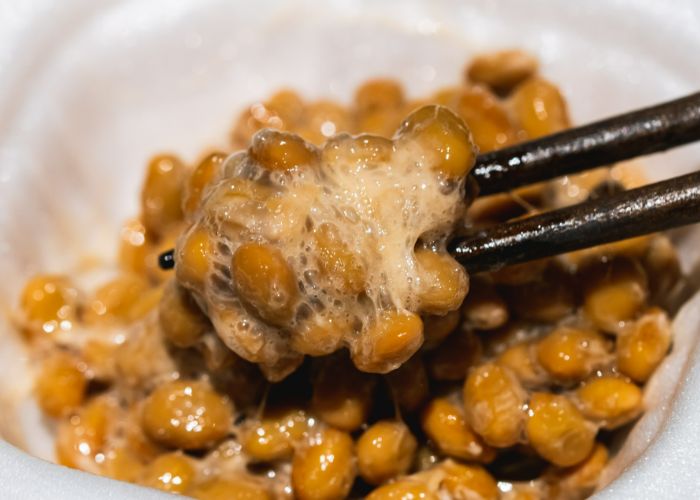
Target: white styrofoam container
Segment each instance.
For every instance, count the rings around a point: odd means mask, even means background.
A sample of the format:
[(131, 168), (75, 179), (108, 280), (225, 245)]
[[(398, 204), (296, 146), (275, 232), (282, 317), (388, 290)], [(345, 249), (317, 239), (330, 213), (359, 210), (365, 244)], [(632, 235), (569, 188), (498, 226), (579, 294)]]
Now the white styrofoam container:
[[(205, 148), (225, 143), (236, 112), (246, 104), (284, 86), (296, 88), (309, 97), (327, 97), (347, 102), (356, 84), (372, 76), (397, 76), (415, 96), (459, 80), (464, 63), (476, 52), (503, 47), (523, 47), (539, 56), (544, 74), (560, 85), (570, 103), (574, 121), (581, 123), (691, 92), (700, 88), (700, 1), (691, 0), (589, 0), (583, 3), (563, 0), (447, 0), (439, 1), (335, 0), (325, 1), (125, 0), (0, 0), (0, 305), (0, 436), (1, 498), (70, 499), (164, 497), (156, 492), (59, 467), (24, 453), (7, 442), (18, 443), (39, 457), (51, 458), (50, 430), (30, 398), (30, 365), (7, 319), (24, 279), (34, 272), (69, 271), (83, 255), (113, 256), (119, 222), (136, 213), (138, 188), (146, 159), (156, 151), (171, 150), (190, 160)], [(695, 297), (681, 310), (675, 322), (675, 347), (646, 392), (652, 408), (638, 424), (611, 469), (611, 482), (597, 497), (603, 499), (662, 499), (696, 498), (700, 487), (700, 354), (697, 343), (700, 326), (700, 298)], [(649, 178), (660, 179), (695, 169), (700, 163), (700, 148), (693, 146), (645, 160)], [(695, 271), (700, 259), (700, 228), (676, 231), (686, 272)]]

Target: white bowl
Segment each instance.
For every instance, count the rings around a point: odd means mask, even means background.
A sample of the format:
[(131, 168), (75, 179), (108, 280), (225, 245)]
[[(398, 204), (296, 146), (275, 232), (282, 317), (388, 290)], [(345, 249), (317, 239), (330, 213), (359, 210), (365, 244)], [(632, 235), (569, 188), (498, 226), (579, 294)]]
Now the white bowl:
[[(369, 77), (383, 75), (398, 77), (414, 95), (459, 81), (463, 65), (474, 53), (500, 47), (522, 47), (540, 56), (544, 74), (560, 85), (569, 101), (574, 120), (580, 123), (694, 91), (700, 82), (700, 37), (698, 0), (595, 0), (572, 2), (551, 0), (409, 1), (334, 0), (325, 2), (264, 0), (254, 2), (214, 0), (94, 1), (0, 1), (0, 301), (5, 305), (0, 333), (0, 434), (0, 480), (3, 498), (70, 499), (163, 497), (156, 492), (63, 468), (30, 456), (7, 442), (18, 444), (41, 458), (52, 458), (50, 431), (29, 395), (31, 372), (21, 345), (9, 324), (7, 312), (15, 306), (21, 282), (35, 271), (68, 271), (86, 254), (112, 259), (120, 221), (137, 211), (136, 199), (145, 160), (154, 152), (170, 149), (190, 160), (207, 147), (225, 143), (234, 116), (242, 106), (283, 86), (296, 88), (308, 96), (348, 100), (355, 85)], [(647, 389), (647, 400), (654, 406), (636, 426), (611, 470), (617, 477), (598, 496), (610, 499), (644, 498), (669, 499), (697, 497), (700, 480), (696, 470), (700, 455), (700, 358), (697, 347), (700, 301), (696, 296), (675, 319), (675, 348)], [(696, 168), (700, 153), (697, 145), (644, 160), (652, 179), (672, 176)], [(700, 255), (700, 229), (676, 232), (686, 271), (694, 270)]]

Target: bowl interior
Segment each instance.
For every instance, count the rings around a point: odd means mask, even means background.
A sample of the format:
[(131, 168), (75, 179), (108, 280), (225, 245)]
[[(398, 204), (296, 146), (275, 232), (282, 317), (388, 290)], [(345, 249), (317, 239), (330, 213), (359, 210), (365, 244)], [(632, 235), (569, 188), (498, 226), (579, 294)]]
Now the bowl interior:
[[(0, 300), (5, 306), (0, 333), (0, 431), (5, 439), (41, 457), (51, 458), (50, 431), (31, 399), (31, 368), (9, 323), (23, 280), (35, 272), (70, 272), (88, 255), (112, 264), (119, 222), (137, 212), (138, 192), (145, 162), (155, 152), (171, 150), (191, 162), (205, 149), (227, 145), (227, 134), (239, 109), (281, 87), (293, 87), (308, 97), (349, 101), (356, 84), (372, 76), (392, 76), (402, 81), (410, 94), (417, 95), (460, 80), (464, 63), (477, 52), (504, 47), (522, 47), (540, 57), (543, 74), (560, 85), (570, 104), (573, 120), (580, 123), (689, 93), (700, 79), (696, 56), (700, 41), (693, 0), (680, 1), (671, 10), (663, 1), (601, 0), (572, 3), (553, 0), (472, 2), (369, 1), (291, 2), (164, 1), (111, 3), (35, 1), (1, 19), (0, 63), (7, 61), (0, 84), (0, 240)], [(692, 373), (697, 306), (691, 303), (676, 323), (677, 347), (662, 376), (655, 378), (649, 398), (666, 402), (638, 425), (615, 470), (627, 469), (675, 413), (669, 397), (684, 395), (670, 390), (674, 382)], [(650, 179), (665, 178), (695, 169), (700, 149), (694, 146), (643, 160)], [(676, 232), (686, 270), (693, 270), (700, 254), (700, 230), (690, 229)], [(620, 495), (626, 480), (651, 481), (633, 467), (604, 494)], [(55, 498), (68, 498), (60, 485), (83, 479), (75, 473), (49, 468), (60, 477)], [(700, 397), (686, 396), (692, 425), (700, 425)], [(673, 436), (682, 435), (690, 428), (680, 426)]]

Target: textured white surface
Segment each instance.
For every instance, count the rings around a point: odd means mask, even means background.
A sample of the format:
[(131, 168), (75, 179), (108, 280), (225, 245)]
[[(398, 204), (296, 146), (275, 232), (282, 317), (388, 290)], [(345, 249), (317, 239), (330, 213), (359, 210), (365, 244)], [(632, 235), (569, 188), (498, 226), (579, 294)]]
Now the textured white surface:
[[(463, 63), (475, 52), (503, 46), (522, 46), (541, 57), (544, 73), (564, 88), (577, 123), (697, 90), (699, 84), (700, 6), (696, 0), (589, 0), (581, 3), (563, 0), (403, 1), (337, 0), (322, 2), (259, 0), (255, 2), (214, 0), (99, 1), (0, 0), (0, 300), (4, 312), (14, 304), (23, 279), (35, 271), (68, 271), (80, 254), (112, 255), (119, 221), (136, 212), (136, 196), (144, 162), (154, 152), (168, 148), (190, 160), (206, 147), (224, 143), (234, 116), (241, 106), (281, 86), (295, 87), (310, 97), (326, 96), (346, 101), (357, 83), (373, 75), (398, 76), (415, 95), (458, 80)], [(598, 496), (607, 499), (661, 499), (696, 498), (700, 480), (696, 467), (700, 460), (700, 355), (696, 346), (700, 321), (700, 298), (677, 317), (675, 350), (649, 392), (659, 403), (636, 427), (617, 466), (625, 472)], [(0, 480), (3, 498), (60, 499), (157, 497), (155, 493), (55, 466), (26, 455), (0, 440)], [(37, 455), (51, 456), (47, 432), (27, 394), (29, 386), (25, 359), (3, 316), (0, 322), (0, 429), (7, 438), (20, 439)], [(649, 175), (658, 179), (696, 168), (700, 163), (700, 149), (696, 146), (648, 159)], [(700, 230), (678, 231), (686, 269), (692, 269), (700, 256)], [(8, 432), (8, 422), (15, 423), (14, 433)], [(16, 409), (8, 401), (20, 401)]]

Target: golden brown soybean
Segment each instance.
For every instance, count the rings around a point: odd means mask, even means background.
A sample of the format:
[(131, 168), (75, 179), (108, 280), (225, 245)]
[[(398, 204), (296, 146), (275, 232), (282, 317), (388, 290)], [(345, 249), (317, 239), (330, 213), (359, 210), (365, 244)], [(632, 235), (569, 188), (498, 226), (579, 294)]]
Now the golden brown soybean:
[(635, 322), (621, 332), (617, 340), (617, 365), (620, 372), (639, 382), (646, 382), (664, 358), (668, 351), (671, 344), (671, 327), (667, 314), (659, 308), (651, 308)]
[(353, 294), (359, 293), (364, 289), (366, 280), (366, 271), (361, 256), (352, 251), (342, 239), (337, 228), (330, 224), (321, 224), (314, 232), (314, 238), (317, 249), (317, 256), (322, 273), (330, 279), (332, 284), (342, 292)]
[(433, 314), (443, 314), (458, 309), (468, 291), (468, 279), (464, 268), (455, 261), (450, 255), (423, 249), (418, 249), (415, 253), (420, 282), (418, 296), (421, 311)]
[(256, 243), (243, 243), (235, 252), (232, 259), (232, 271), (234, 285), (240, 297), (253, 307), (264, 319), (274, 324), (284, 326), (292, 317), (299, 293), (293, 271), (280, 251), (270, 246)]
[(356, 475), (356, 466), (353, 448), (353, 441), (347, 433), (327, 427), (304, 446), (299, 447), (295, 452), (292, 464), (292, 486), (296, 497), (302, 500), (328, 500), (340, 498), (344, 498), (349, 492)]
[(255, 420), (245, 423), (240, 434), (240, 439), (243, 449), (253, 460), (267, 462), (288, 458), (292, 455), (294, 444), (303, 438), (309, 430), (308, 418), (305, 412), (299, 409), (273, 411), (260, 420)]
[(148, 253), (150, 246), (148, 240), (152, 235), (146, 233), (146, 228), (139, 219), (135, 218), (126, 221), (120, 230), (118, 252), (118, 262), (120, 267), (123, 271), (137, 273), (142, 275), (146, 273), (148, 268), (147, 263)]
[(78, 294), (67, 277), (59, 275), (38, 275), (29, 280), (22, 291), (20, 302), (20, 306), (28, 325), (27, 334), (51, 334), (58, 331), (70, 329), (77, 318)]
[(299, 124), (303, 117), (304, 109), (304, 103), (302, 99), (297, 93), (292, 90), (286, 89), (282, 89), (271, 96), (265, 103), (266, 108), (277, 115), (283, 122), (285, 128), (291, 130), (294, 126)]
[(314, 146), (308, 143), (297, 135), (273, 130), (263, 130), (255, 135), (250, 150), (251, 156), (260, 164), (269, 170), (278, 171), (284, 171), (307, 166), (313, 166), (317, 162), (319, 153)]
[(170, 155), (159, 155), (151, 159), (147, 168), (147, 175), (141, 192), (141, 211), (144, 225), (148, 231), (156, 235), (162, 235), (175, 224), (182, 220), (182, 212), (181, 203), (186, 169), (184, 165), (177, 157)]
[(44, 361), (35, 382), (34, 391), (40, 408), (50, 416), (59, 417), (67, 414), (82, 404), (88, 382), (83, 372), (79, 367), (79, 360), (64, 351), (57, 351)]
[(422, 146), (427, 160), (433, 169), (450, 179), (458, 179), (468, 174), (474, 163), (476, 155), (476, 150), (472, 142), (470, 134), (463, 121), (447, 108), (440, 106), (425, 106), (412, 113), (403, 123), (397, 134), (400, 139), (415, 141)]
[(353, 360), (358, 368), (364, 371), (380, 373), (386, 373), (398, 367), (413, 355), (421, 346), (423, 339), (423, 322), (417, 314), (406, 311), (384, 311), (379, 313), (375, 320), (367, 326), (360, 344), (354, 347)]
[(393, 141), (384, 137), (368, 134), (361, 134), (356, 136), (341, 135), (328, 140), (324, 146), (322, 157), (324, 163), (336, 163), (346, 162), (349, 168), (365, 167), (381, 163), (388, 162), (391, 158), (393, 151)]
[(569, 327), (559, 327), (540, 340), (537, 346), (537, 359), (541, 366), (554, 378), (561, 381), (573, 381), (582, 380), (603, 364), (608, 361), (609, 357), (607, 343), (601, 335), (593, 331)]
[(392, 137), (400, 126), (405, 115), (401, 108), (375, 108), (357, 116), (355, 129), (362, 132), (387, 138)]
[(366, 82), (359, 87), (355, 94), (355, 104), (357, 111), (361, 114), (379, 109), (388, 108), (397, 108), (403, 104), (404, 97), (401, 85), (397, 81), (386, 79), (374, 79)]
[(367, 496), (367, 500), (437, 500), (438, 496), (429, 489), (428, 485), (418, 479), (414, 480), (409, 477), (390, 483), (384, 485), (374, 490)]
[(357, 453), (359, 473), (365, 481), (371, 484), (380, 484), (384, 482), (407, 472), (412, 463), (417, 446), (417, 441), (408, 428), (403, 422), (392, 420), (383, 420), (372, 425), (361, 435), (357, 442)]
[(232, 424), (232, 410), (229, 400), (216, 393), (207, 383), (196, 381), (177, 380), (158, 386), (145, 401), (142, 412), (142, 424), (145, 431), (151, 439), (167, 447), (186, 449), (201, 449), (212, 445), (227, 435)]
[(584, 299), (583, 310), (587, 317), (600, 329), (611, 332), (617, 332), (623, 323), (634, 318), (645, 304), (648, 294), (648, 288), (647, 279), (643, 269), (636, 260), (623, 257), (617, 257), (608, 262), (603, 262), (589, 266), (584, 266), (581, 271), (584, 285)]
[(523, 410), (526, 394), (515, 375), (508, 368), (488, 363), (472, 369), (464, 384), (463, 395), (466, 420), (474, 430), (490, 445), (500, 447), (506, 447), (517, 443), (520, 437), (524, 415)]
[(523, 385), (528, 386), (535, 386), (540, 385), (548, 381), (548, 377), (536, 361), (535, 347), (529, 343), (519, 343), (508, 348), (497, 357), (495, 362), (500, 365), (508, 368), (513, 372)]
[(200, 287), (209, 272), (209, 268), (214, 252), (213, 243), (211, 238), (207, 231), (201, 228), (195, 228), (184, 236), (184, 240), (178, 249), (176, 257), (176, 275), (177, 279), (183, 286), (195, 288)]
[(464, 410), (458, 405), (445, 398), (435, 398), (424, 409), (421, 416), (422, 429), (437, 449), (442, 453), (458, 459), (488, 462), (495, 458), (495, 451), (484, 443), (480, 437), (470, 428), (464, 417)]
[(101, 473), (108, 477), (121, 481), (136, 482), (143, 473), (143, 464), (140, 457), (125, 447), (118, 447), (110, 450), (104, 455), (104, 459), (100, 465)]
[(557, 465), (565, 467), (574, 465), (584, 460), (592, 450), (597, 429), (593, 423), (587, 421), (571, 402), (564, 396), (538, 392), (532, 395), (529, 404), (528, 417), (525, 429), (530, 445), (544, 458)]
[(83, 321), (88, 324), (115, 322), (128, 323), (138, 318), (141, 312), (143, 297), (148, 292), (149, 284), (143, 277), (133, 273), (125, 273), (98, 288), (88, 302), (83, 313)]
[(510, 105), (520, 125), (531, 139), (554, 133), (569, 127), (570, 123), (566, 104), (557, 87), (549, 82), (539, 77), (533, 77), (523, 82), (517, 86), (510, 97)]
[(466, 123), (471, 133), (475, 144), (482, 153), (502, 148), (516, 142), (517, 136), (517, 131), (505, 108), (497, 98), (485, 88), (481, 86), (466, 87), (456, 95), (453, 105), (457, 113)]
[(191, 459), (179, 452), (174, 452), (161, 455), (147, 465), (142, 477), (142, 483), (147, 486), (155, 488), (171, 493), (184, 493), (191, 485), (196, 475), (195, 469)]
[(298, 322), (298, 326), (292, 334), (291, 344), (293, 349), (303, 354), (314, 356), (321, 356), (331, 354), (339, 349), (343, 340), (349, 333), (353, 331), (353, 327), (350, 321), (346, 316), (340, 315), (336, 315), (331, 312), (327, 312), (324, 314), (314, 314), (311, 318)]
[(470, 465), (458, 463), (451, 460), (447, 460), (438, 466), (440, 470), (444, 471), (446, 475), (441, 483), (441, 489), (446, 490), (450, 497), (456, 500), (469, 500), (473, 498), (477, 498), (485, 500), (496, 500), (501, 496), (495, 480), (482, 466), (470, 464)]
[(595, 378), (587, 382), (575, 392), (581, 412), (588, 418), (601, 422), (605, 428), (611, 429), (624, 424), (635, 418), (642, 410), (642, 390), (634, 384), (619, 377), (605, 376), (606, 377)]
[(108, 430), (114, 419), (118, 414), (115, 410), (113, 401), (103, 397), (98, 397), (91, 400), (69, 419), (62, 420), (59, 425), (56, 438), (56, 456), (58, 463), (70, 467), (85, 470), (94, 470), (94, 459), (97, 454), (102, 452), (107, 438)]
[(202, 159), (189, 177), (186, 184), (183, 205), (183, 210), (186, 215), (192, 214), (198, 209), (203, 197), (205, 191), (208, 186), (216, 177), (227, 156), (224, 152), (213, 152)]
[(560, 468), (553, 467), (544, 475), (544, 480), (552, 486), (554, 490), (566, 494), (579, 496), (591, 494), (598, 484), (603, 470), (608, 461), (609, 455), (608, 451), (604, 445), (600, 443), (596, 443), (593, 449), (586, 459), (572, 467)]
[(267, 489), (257, 481), (252, 478), (228, 478), (218, 478), (202, 483), (187, 491), (188, 496), (194, 497), (198, 500), (271, 500), (272, 497)]
[(669, 238), (664, 235), (655, 235), (651, 240), (641, 262), (645, 270), (649, 280), (649, 289), (652, 294), (652, 300), (658, 301), (663, 304), (665, 300), (681, 278), (682, 273), (677, 252)]
[(129, 324), (134, 324), (147, 317), (152, 311), (156, 310), (162, 298), (165, 287), (161, 285), (148, 288), (130, 308), (128, 314), (128, 318)]
[(174, 281), (167, 285), (159, 306), (159, 325), (165, 337), (176, 346), (184, 348), (194, 345), (211, 326), (208, 319), (202, 312), (187, 291), (180, 287)]
[(510, 49), (478, 55), (472, 60), (467, 69), (466, 76), (472, 82), (485, 84), (497, 91), (507, 92), (520, 83), (536, 73), (538, 66), (537, 58), (523, 51), (515, 49)]

